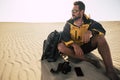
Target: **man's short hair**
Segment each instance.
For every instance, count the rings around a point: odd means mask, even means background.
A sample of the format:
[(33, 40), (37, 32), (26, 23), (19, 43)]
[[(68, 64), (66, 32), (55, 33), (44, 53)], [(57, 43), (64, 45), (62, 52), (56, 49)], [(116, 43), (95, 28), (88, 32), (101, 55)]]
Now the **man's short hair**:
[(74, 5), (78, 5), (80, 10), (85, 10), (85, 4), (81, 1), (78, 1), (74, 2)]

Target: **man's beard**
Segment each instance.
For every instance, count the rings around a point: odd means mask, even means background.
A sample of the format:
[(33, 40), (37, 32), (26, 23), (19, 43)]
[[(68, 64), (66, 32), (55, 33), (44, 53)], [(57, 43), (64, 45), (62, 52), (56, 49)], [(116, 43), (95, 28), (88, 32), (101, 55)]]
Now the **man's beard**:
[(81, 18), (79, 15), (78, 17), (74, 17), (73, 20), (74, 21), (75, 21)]

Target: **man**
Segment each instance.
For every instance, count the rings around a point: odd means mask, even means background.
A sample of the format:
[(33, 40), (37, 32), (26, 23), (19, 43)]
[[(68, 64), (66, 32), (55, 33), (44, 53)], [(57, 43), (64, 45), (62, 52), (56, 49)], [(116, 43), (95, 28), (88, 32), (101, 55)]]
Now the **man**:
[(112, 64), (111, 54), (109, 48), (109, 47), (104, 36), (106, 32), (104, 28), (103, 28), (101, 24), (93, 20), (88, 18), (84, 13), (85, 11), (85, 7), (84, 3), (80, 1), (76, 1), (75, 3), (74, 1), (74, 6), (72, 10), (72, 19), (68, 20), (64, 27), (62, 34), (62, 42), (58, 44), (58, 50), (62, 53), (71, 57), (84, 60), (86, 60), (88, 59), (85, 59), (84, 54), (90, 53), (92, 51), (97, 48), (98, 48), (98, 50), (103, 59), (106, 69), (106, 73), (108, 77), (112, 80), (119, 80), (119, 78), (115, 72), (113, 68), (113, 62)]

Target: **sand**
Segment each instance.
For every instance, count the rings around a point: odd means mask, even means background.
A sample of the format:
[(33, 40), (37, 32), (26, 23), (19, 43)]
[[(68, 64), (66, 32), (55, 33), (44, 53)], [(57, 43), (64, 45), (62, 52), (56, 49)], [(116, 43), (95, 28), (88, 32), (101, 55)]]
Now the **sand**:
[[(46, 39), (48, 34), (52, 31), (56, 30), (60, 31), (62, 30), (65, 23), (24, 23), (6, 22), (1, 22), (0, 25), (0, 80), (39, 80), (43, 79), (41, 77), (42, 72), (41, 71), (41, 62), (40, 60), (42, 53), (43, 40)], [(113, 21), (109, 22), (99, 22), (104, 26), (107, 31), (106, 38), (109, 44), (113, 61), (115, 68), (116, 66), (119, 70), (120, 68), (120, 47), (120, 36), (119, 38), (120, 30), (120, 21)], [(96, 49), (95, 51), (92, 52), (98, 56), (100, 56), (99, 55)], [(87, 79), (81, 79), (84, 80), (89, 80)]]

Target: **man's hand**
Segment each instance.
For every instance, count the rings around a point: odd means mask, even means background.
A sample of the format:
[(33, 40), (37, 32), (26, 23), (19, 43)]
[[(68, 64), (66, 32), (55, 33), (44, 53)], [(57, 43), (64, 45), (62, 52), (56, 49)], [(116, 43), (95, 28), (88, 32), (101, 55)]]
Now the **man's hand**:
[(82, 42), (85, 43), (89, 42), (92, 35), (92, 32), (88, 30), (88, 31), (85, 32), (82, 36)]
[(74, 49), (75, 53), (76, 56), (81, 57), (84, 55), (83, 51), (82, 50), (79, 45), (78, 45), (74, 43), (72, 45)]

